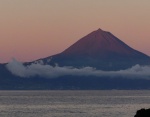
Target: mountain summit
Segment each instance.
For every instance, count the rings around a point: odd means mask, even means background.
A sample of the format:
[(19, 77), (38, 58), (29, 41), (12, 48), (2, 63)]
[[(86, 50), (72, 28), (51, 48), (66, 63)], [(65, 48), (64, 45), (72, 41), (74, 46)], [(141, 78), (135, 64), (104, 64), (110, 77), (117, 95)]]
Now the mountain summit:
[(78, 67), (89, 66), (94, 67), (100, 69), (108, 70), (112, 70), (125, 69), (132, 66), (136, 64), (148, 64), (150, 60), (150, 57), (130, 47), (112, 34), (109, 32), (101, 30), (103, 29), (99, 29), (97, 30), (92, 32), (79, 40), (71, 46), (62, 52), (62, 53), (43, 59), (44, 62), (53, 65), (56, 63), (60, 65), (61, 66), (71, 66)]
[(112, 55), (116, 55), (126, 57), (145, 57), (147, 56), (143, 54), (137, 51), (136, 51), (127, 45), (123, 42), (119, 40), (119, 39), (109, 32), (104, 31), (100, 29), (94, 31), (81, 39), (74, 44), (63, 52), (62, 54), (67, 56), (71, 55), (72, 56), (81, 56), (94, 57), (99, 58), (97, 57), (103, 58), (112, 57)]

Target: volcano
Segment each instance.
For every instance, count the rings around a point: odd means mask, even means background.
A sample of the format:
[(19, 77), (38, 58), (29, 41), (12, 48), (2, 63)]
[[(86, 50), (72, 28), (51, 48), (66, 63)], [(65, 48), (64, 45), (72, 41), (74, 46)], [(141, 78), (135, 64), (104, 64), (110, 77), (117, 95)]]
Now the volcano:
[(62, 52), (62, 53), (45, 58), (40, 60), (44, 61), (45, 65), (46, 64), (54, 65), (57, 64), (60, 66), (64, 66), (83, 67), (88, 66), (98, 68), (96, 69), (109, 70), (115, 70), (126, 69), (134, 65), (138, 64), (142, 65), (146, 65), (150, 63), (150, 57), (130, 47), (112, 34), (112, 33), (105, 31), (101, 30), (103, 29), (99, 29), (97, 30), (92, 32), (84, 37), (80, 39), (75, 43), (71, 46)]
[[(120, 70), (126, 69), (125, 71), (131, 70), (131, 66), (132, 67), (134, 73), (138, 73), (142, 72), (143, 73), (143, 68), (136, 66), (145, 65), (150, 65), (150, 57), (130, 47), (119, 39), (109, 32), (99, 29), (92, 32), (79, 40), (61, 53), (34, 61), (25, 63), (21, 63), (16, 61), (13, 61), (7, 64), (0, 64), (0, 89), (3, 90), (13, 90), (11, 89), (18, 90), (36, 90), (50, 89), (55, 90), (81, 90), (79, 89), (85, 90), (120, 89), (150, 89), (150, 81), (149, 77), (145, 76), (144, 73), (137, 78), (138, 74), (130, 77), (128, 73), (126, 77), (126, 74), (114, 76), (115, 75), (110, 73), (116, 73), (120, 73)], [(101, 71), (105, 74), (109, 73), (108, 76), (103, 76), (92, 75), (88, 74), (89, 70), (92, 74), (99, 73), (100, 75)], [(150, 70), (146, 67), (144, 70)], [(82, 71), (83, 67), (84, 69), (83, 73)], [(52, 77), (47, 77), (50, 75)]]
[(83, 56), (95, 58), (103, 58), (105, 59), (110, 57), (111, 59), (112, 55), (116, 55), (117, 56), (116, 59), (118, 56), (127, 57), (147, 57), (147, 56), (133, 49), (121, 41), (119, 39), (109, 32), (106, 32), (100, 29), (97, 30), (93, 32), (81, 39), (70, 47), (63, 52), (62, 54), (68, 56)]

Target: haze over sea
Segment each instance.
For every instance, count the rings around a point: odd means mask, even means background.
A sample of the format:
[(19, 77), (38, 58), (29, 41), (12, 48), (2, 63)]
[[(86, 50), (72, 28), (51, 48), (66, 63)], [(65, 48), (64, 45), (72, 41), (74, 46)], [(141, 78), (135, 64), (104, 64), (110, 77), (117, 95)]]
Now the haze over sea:
[(138, 109), (145, 108), (149, 108), (150, 106), (150, 91), (146, 90), (114, 90), (110, 90), (104, 91), (106, 90), (88, 91), (71, 91), (67, 90), (69, 91), (0, 91), (0, 116), (3, 117), (134, 117), (135, 114)]

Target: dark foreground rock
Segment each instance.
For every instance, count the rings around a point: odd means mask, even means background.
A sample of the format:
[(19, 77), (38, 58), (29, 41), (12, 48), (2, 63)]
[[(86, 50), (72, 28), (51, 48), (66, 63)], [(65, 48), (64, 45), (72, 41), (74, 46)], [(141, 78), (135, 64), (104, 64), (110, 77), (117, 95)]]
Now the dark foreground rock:
[(137, 111), (135, 116), (133, 117), (150, 117), (150, 109), (141, 109)]

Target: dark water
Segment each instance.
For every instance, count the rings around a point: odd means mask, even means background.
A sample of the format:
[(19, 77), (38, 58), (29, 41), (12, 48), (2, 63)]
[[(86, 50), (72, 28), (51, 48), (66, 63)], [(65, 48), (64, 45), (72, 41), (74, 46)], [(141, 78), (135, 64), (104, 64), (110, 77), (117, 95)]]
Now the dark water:
[(133, 117), (138, 109), (145, 108), (150, 108), (150, 91), (122, 91), (112, 90), (110, 91), (0, 91), (0, 117)]

